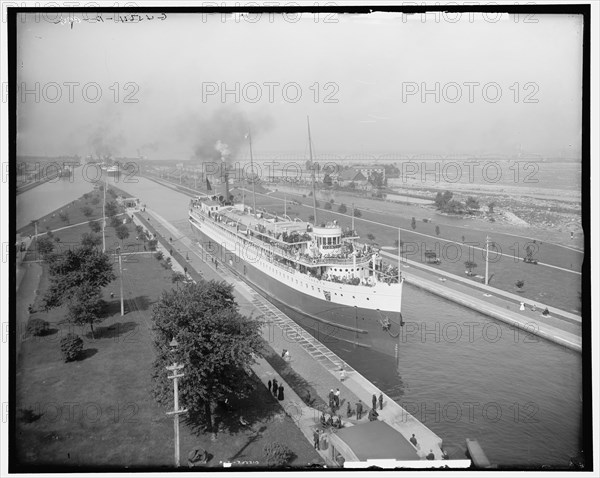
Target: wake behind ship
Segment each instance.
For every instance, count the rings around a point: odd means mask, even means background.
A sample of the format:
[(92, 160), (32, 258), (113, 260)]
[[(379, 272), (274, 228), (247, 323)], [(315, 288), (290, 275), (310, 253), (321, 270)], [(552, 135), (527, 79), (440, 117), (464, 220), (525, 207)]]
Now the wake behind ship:
[[(348, 228), (344, 229), (335, 221), (318, 226), (299, 220), (292, 221), (260, 213), (256, 214), (254, 209), (210, 196), (193, 198), (190, 203), (189, 220), (193, 230), (204, 248), (221, 259), (225, 264), (287, 314), (325, 344), (340, 340), (359, 346), (372, 348), (393, 356), (402, 323), (401, 309), (402, 279), (395, 268), (389, 266), (384, 270), (380, 254), (369, 245), (360, 243), (355, 231)], [(225, 198), (230, 197), (227, 186)]]

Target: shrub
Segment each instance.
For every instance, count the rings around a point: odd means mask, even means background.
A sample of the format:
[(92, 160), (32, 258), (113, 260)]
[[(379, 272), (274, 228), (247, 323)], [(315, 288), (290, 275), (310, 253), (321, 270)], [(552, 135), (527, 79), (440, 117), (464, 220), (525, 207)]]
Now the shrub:
[(148, 241), (148, 246), (150, 250), (151, 251), (155, 251), (157, 246), (158, 241), (156, 239), (152, 239)]
[(162, 252), (163, 251), (157, 251), (154, 255), (156, 259), (160, 261), (162, 260), (164, 256)]
[(26, 331), (26, 335), (31, 336), (43, 336), (47, 334), (49, 329), (49, 323), (46, 321), (38, 318), (34, 318), (29, 320)]
[(73, 361), (77, 358), (83, 349), (83, 341), (79, 336), (75, 334), (69, 333), (65, 337), (61, 339), (60, 344), (61, 351), (65, 362)]
[(293, 451), (289, 449), (286, 445), (277, 442), (273, 442), (268, 444), (264, 448), (264, 453), (268, 466), (277, 467), (282, 467), (288, 464), (292, 460), (295, 455)]
[(515, 284), (518, 289), (522, 289), (524, 287), (525, 283), (523, 280), (518, 280)]

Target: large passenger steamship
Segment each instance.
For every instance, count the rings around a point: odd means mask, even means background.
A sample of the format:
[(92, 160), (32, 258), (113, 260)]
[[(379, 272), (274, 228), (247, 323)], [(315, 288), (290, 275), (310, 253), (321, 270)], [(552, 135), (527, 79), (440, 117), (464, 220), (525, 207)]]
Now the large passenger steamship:
[(403, 279), (395, 267), (385, 267), (377, 250), (370, 245), (361, 243), (356, 231), (349, 227), (343, 228), (335, 221), (316, 225), (306, 222), (258, 212), (256, 208), (232, 201), (229, 193), (228, 178), (224, 177), (224, 196), (200, 196), (190, 201), (189, 221), (201, 244), (211, 253), (220, 257), (221, 261), (306, 329), (310, 329), (324, 344), (341, 340), (358, 346), (371, 347), (387, 354), (394, 354), (402, 323), (401, 308)]

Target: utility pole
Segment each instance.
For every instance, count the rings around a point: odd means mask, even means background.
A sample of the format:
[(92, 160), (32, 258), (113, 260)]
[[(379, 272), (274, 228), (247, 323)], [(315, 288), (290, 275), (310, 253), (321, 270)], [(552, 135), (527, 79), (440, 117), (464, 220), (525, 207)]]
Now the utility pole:
[(486, 236), (486, 253), (485, 272), (485, 285), (488, 285), (489, 256), (489, 236)]
[[(106, 251), (105, 231), (106, 221), (105, 213), (106, 195), (106, 176), (104, 176), (103, 194), (103, 221), (102, 225), (103, 247), (103, 253), (107, 252)], [(104, 175), (104, 171), (103, 174)]]
[(121, 316), (124, 316), (124, 303), (123, 282), (123, 276), (122, 261), (121, 250), (118, 246), (117, 251), (119, 264), (120, 282), (120, 300), (121, 312)]
[[(177, 373), (185, 367), (174, 361), (174, 364), (165, 368), (173, 374), (167, 377), (174, 381), (174, 410), (166, 413), (169, 415), (173, 415), (174, 421), (174, 454), (175, 466), (177, 469), (180, 465), (179, 424), (179, 415), (187, 412), (187, 409), (179, 409), (178, 384), (178, 379), (183, 377), (184, 373)], [(173, 338), (169, 345), (174, 352), (178, 345), (177, 341)]]

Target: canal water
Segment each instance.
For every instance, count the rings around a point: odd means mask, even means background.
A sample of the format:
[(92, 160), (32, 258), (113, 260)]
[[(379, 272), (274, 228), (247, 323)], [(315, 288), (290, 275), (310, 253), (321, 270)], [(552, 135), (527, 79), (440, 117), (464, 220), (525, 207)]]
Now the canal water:
[[(570, 457), (576, 454), (579, 445), (582, 403), (581, 355), (536, 337), (514, 330), (505, 324), (408, 285), (403, 293), (403, 316), (406, 323), (404, 333), (399, 339), (398, 366), (395, 359), (334, 340), (322, 340), (330, 348), (441, 437), (446, 446), (463, 446), (466, 438), (477, 439), (492, 462), (504, 466), (535, 466), (544, 465), (567, 467)], [(26, 225), (30, 220), (75, 199), (91, 188), (92, 184), (77, 179), (72, 183), (42, 185), (22, 194), (18, 199), (18, 224)], [(134, 178), (135, 182), (115, 184), (188, 233), (186, 225), (188, 197), (143, 178)]]

